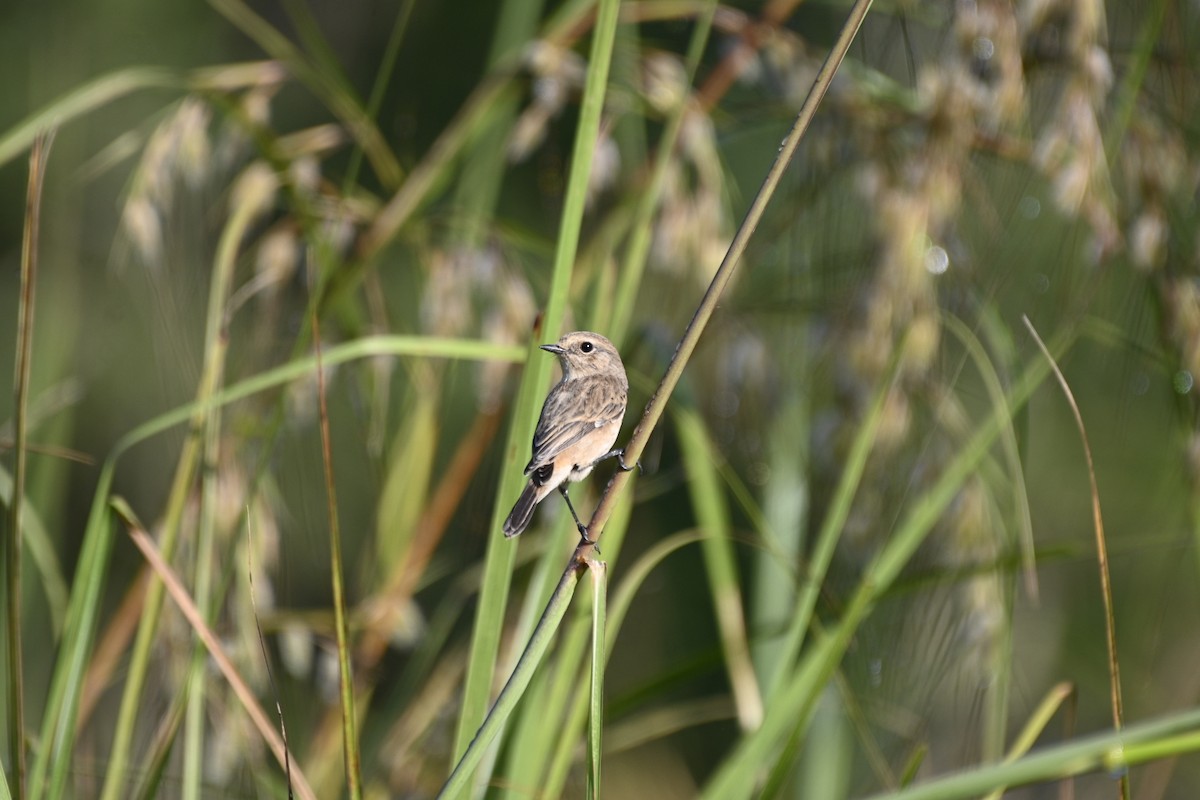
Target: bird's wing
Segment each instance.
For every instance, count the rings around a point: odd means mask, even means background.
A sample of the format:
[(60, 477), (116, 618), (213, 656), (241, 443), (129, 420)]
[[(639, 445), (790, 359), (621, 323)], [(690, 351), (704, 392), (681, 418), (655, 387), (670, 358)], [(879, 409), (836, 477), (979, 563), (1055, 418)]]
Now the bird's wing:
[(552, 462), (554, 458), (598, 428), (623, 418), (626, 405), (626, 390), (616, 381), (599, 375), (567, 382), (560, 382), (551, 392), (545, 401), (533, 439), (531, 459), (524, 472), (529, 474), (540, 466)]

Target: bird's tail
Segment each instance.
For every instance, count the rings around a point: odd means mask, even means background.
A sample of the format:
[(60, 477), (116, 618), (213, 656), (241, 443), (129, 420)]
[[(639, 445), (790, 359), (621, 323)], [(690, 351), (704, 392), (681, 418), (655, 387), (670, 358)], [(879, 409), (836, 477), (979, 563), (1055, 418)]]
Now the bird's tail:
[(530, 522), (538, 500), (537, 486), (530, 480), (508, 516), (503, 525), (503, 532), (507, 539), (518, 535), (524, 531)]

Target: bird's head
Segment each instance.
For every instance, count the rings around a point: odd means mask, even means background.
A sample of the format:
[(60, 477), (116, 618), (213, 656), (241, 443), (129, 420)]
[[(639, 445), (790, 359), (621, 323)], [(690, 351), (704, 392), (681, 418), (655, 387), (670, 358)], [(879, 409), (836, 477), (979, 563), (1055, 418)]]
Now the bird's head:
[(597, 333), (585, 331), (576, 331), (564, 335), (554, 344), (540, 345), (542, 349), (557, 355), (563, 370), (564, 378), (569, 379), (595, 374), (603, 374), (610, 373), (623, 379), (625, 375), (624, 369), (620, 356), (615, 347), (607, 338)]

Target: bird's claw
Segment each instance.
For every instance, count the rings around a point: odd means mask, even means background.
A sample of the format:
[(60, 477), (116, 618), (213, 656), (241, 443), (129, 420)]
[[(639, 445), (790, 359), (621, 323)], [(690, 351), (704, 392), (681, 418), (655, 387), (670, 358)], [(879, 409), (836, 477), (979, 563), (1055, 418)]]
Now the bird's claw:
[(644, 471), (640, 459), (635, 462), (634, 466), (627, 465), (624, 460), (624, 451), (622, 448), (616, 455), (620, 470), (624, 472), (630, 472), (636, 467), (640, 475), (644, 473)]

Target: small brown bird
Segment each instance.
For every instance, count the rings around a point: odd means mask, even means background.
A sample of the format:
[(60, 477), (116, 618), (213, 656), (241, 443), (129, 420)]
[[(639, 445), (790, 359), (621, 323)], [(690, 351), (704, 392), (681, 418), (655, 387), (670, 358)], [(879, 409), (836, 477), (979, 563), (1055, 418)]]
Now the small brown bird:
[[(531, 479), (503, 524), (505, 537), (517, 536), (529, 525), (535, 506), (557, 488), (565, 499), (579, 531), (585, 541), (591, 541), (568, 496), (566, 482), (583, 480), (597, 463), (609, 457), (622, 456), (623, 450), (611, 450), (619, 432), (627, 405), (628, 381), (619, 353), (609, 340), (596, 333), (581, 331), (566, 334), (555, 344), (540, 347), (558, 356), (563, 375), (545, 400), (532, 442), (532, 456), (524, 471)], [(621, 469), (628, 469), (621, 460)]]

